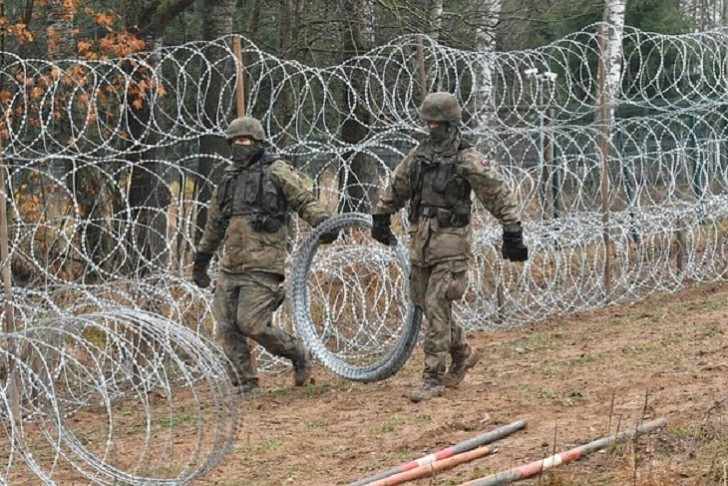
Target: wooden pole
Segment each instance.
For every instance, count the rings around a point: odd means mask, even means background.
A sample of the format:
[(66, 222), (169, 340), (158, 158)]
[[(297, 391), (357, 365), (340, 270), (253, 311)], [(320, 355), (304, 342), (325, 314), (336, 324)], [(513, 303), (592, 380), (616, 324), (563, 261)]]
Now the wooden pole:
[(236, 100), (237, 116), (241, 117), (245, 115), (245, 98), (243, 60), (241, 41), (240, 36), (233, 36), (233, 49), (235, 57), (237, 61), (236, 92)]
[[(9, 254), (9, 241), (6, 186), (5, 175), (6, 166), (4, 165), (2, 145), (0, 145), (0, 261), (2, 265), (2, 272), (5, 303), (5, 322), (4, 331), (7, 336), (12, 336), (16, 331), (14, 315), (14, 302), (12, 286), (11, 261)], [(6, 375), (9, 382), (9, 395), (11, 412), (14, 421), (20, 422), (19, 388), (20, 384), (15, 368), (14, 357), (18, 355), (14, 340), (10, 339), (8, 343), (8, 359), (6, 365)]]
[(609, 117), (608, 104), (606, 88), (606, 64), (605, 60), (606, 52), (606, 33), (602, 24), (599, 29), (599, 47), (600, 53), (598, 75), (598, 83), (600, 92), (599, 103), (600, 148), (602, 168), (601, 181), (602, 212), (603, 234), (605, 257), (604, 277), (603, 275), (605, 296), (608, 302), (611, 289), (611, 283), (610, 268), (611, 264), (610, 241), (608, 228), (609, 222), (609, 178), (608, 155)]
[(377, 481), (424, 466), (470, 451), (474, 449), (499, 440), (516, 432), (527, 427), (527, 422), (520, 420), (510, 424), (456, 444), (419, 458), (400, 465), (393, 468), (359, 480), (349, 486), (359, 486), (370, 485)]
[(545, 154), (546, 182), (546, 186), (544, 190), (546, 191), (546, 203), (547, 207), (545, 209), (550, 218), (554, 218), (556, 213), (555, 206), (554, 182), (554, 133), (553, 129), (554, 123), (554, 111), (553, 107), (549, 107), (546, 111), (547, 115), (546, 124)]
[(684, 230), (678, 229), (676, 233), (676, 267), (678, 272), (682, 274), (685, 268), (685, 250), (686, 246)]
[[(506, 266), (502, 264), (501, 278), (497, 279), (496, 284), (496, 298), (497, 308), (496, 317), (499, 323), (504, 321), (505, 294), (504, 281), (505, 274), (505, 270)], [(495, 250), (497, 255), (499, 255), (502, 249), (495, 244)], [(502, 261), (505, 263), (505, 260)]]
[(466, 462), (494, 453), (497, 450), (489, 446), (485, 446), (476, 449), (443, 459), (430, 464), (423, 465), (415, 468), (368, 484), (368, 486), (393, 486), (417, 479), (422, 478), (435, 473), (435, 472), (449, 469)]
[(9, 256), (9, 235), (7, 217), (7, 197), (5, 175), (6, 168), (2, 163), (2, 153), (0, 150), (0, 258), (2, 262), (2, 267), (3, 285), (5, 297), (5, 323), (4, 330), (6, 334), (11, 334), (15, 332), (14, 311), (13, 302), (12, 283), (11, 268)]
[(424, 55), (423, 36), (419, 34), (417, 38), (418, 40), (416, 49), (417, 59), (417, 63), (418, 75), (420, 87), (420, 102), (424, 101), (424, 98), (428, 95), (427, 84), (427, 78)]
[(622, 432), (609, 437), (602, 438), (567, 451), (518, 467), (483, 478), (463, 483), (459, 486), (500, 486), (531, 477), (553, 467), (576, 460), (621, 440), (640, 434), (645, 434), (666, 425), (666, 418), (661, 418), (644, 424), (639, 427)]
[[(237, 117), (241, 117), (245, 116), (245, 94), (244, 81), (243, 58), (241, 40), (240, 36), (233, 36), (233, 51), (237, 62), (236, 89), (236, 109)], [(246, 339), (250, 350), (250, 359), (252, 369), (257, 370), (257, 358), (255, 352), (255, 341), (251, 339)]]

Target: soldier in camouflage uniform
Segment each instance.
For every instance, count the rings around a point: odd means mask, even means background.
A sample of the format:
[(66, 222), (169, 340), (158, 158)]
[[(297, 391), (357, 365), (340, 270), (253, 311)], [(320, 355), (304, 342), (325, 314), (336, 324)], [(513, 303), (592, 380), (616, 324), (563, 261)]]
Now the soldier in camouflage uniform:
[[(410, 279), (413, 302), (425, 313), (427, 324), (424, 345), (425, 360), (422, 386), (410, 394), (410, 400), (417, 402), (444, 394), (446, 387), (455, 387), (463, 380), (466, 372), (478, 362), (479, 354), (468, 345), (462, 326), (452, 318), (452, 302), (461, 299), (466, 289), (468, 267), (472, 259), (470, 217), (473, 191), (484, 207), (503, 224), (502, 257), (514, 261), (525, 261), (528, 256), (523, 240), (515, 195), (493, 162), (463, 140), (460, 131), (461, 107), (453, 94), (440, 92), (427, 95), (418, 111), (427, 125), (429, 136), (410, 152), (394, 170), (389, 183), (381, 192), (373, 213), (372, 237), (385, 245), (397, 244), (390, 227), (390, 217), (409, 202), (409, 257), (412, 265)], [(448, 354), (451, 359), (450, 367), (446, 370)]]
[[(246, 338), (250, 337), (271, 353), (289, 359), (293, 365), (295, 386), (303, 386), (311, 376), (310, 354), (300, 339), (273, 324), (273, 314), (283, 301), (287, 233), (291, 209), (314, 227), (325, 221), (329, 216), (319, 205), (313, 194), (305, 188), (304, 180), (284, 161), (264, 149), (265, 133), (258, 119), (246, 116), (233, 120), (225, 134), (232, 148), (232, 164), (226, 169), (221, 184), (213, 191), (206, 225), (194, 259), (193, 281), (203, 289), (211, 284), (207, 271), (212, 256), (224, 241), (224, 249), (220, 262), (212, 313), (217, 322), (218, 338), (234, 367), (234, 383), (243, 394), (258, 393), (259, 385), (256, 370), (252, 368), (250, 350)], [(321, 235), (321, 243), (330, 243), (338, 237), (338, 230)]]

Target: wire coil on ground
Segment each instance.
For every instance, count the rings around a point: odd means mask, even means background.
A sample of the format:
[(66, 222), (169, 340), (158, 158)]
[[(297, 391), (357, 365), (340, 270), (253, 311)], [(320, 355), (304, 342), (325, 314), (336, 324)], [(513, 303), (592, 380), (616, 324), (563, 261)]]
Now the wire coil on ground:
[[(324, 223), (315, 228), (301, 246), (291, 271), (289, 293), (295, 328), (314, 355), (322, 364), (336, 374), (348, 380), (362, 382), (380, 381), (392, 376), (405, 364), (417, 342), (422, 316), (421, 311), (409, 299), (409, 263), (405, 249), (400, 241), (393, 249), (377, 248), (357, 244), (357, 235), (351, 229), (369, 230), (372, 225), (371, 216), (361, 213), (346, 213), (331, 217)], [(346, 245), (332, 244), (319, 253), (319, 235), (334, 229), (340, 230)], [(313, 319), (311, 289), (317, 291), (316, 300), (331, 298), (323, 306), (324, 312), (323, 319)], [(354, 322), (355, 335), (338, 338), (349, 320), (363, 317), (365, 321)], [(367, 305), (363, 299), (363, 309), (352, 309), (352, 303), (359, 299), (370, 298), (373, 294), (375, 300)], [(316, 285), (309, 285), (315, 272), (325, 272)], [(395, 279), (389, 278), (392, 263), (396, 263), (399, 273)], [(349, 363), (346, 357), (367, 361), (362, 365)], [(340, 271), (346, 265), (359, 265), (356, 271)], [(404, 310), (396, 308), (398, 302), (407, 302)], [(344, 343), (332, 351), (329, 344)], [(332, 307), (338, 310), (332, 320)], [(398, 311), (403, 314), (399, 320), (396, 315)], [(381, 278), (371, 278), (375, 273)]]
[(17, 391), (4, 390), (0, 411), (8, 438), (4, 446), (7, 466), (0, 484), (12, 484), (33, 476), (44, 484), (80, 484), (177, 485), (186, 484), (215, 468), (233, 447), (238, 425), (237, 395), (228, 378), (226, 360), (217, 346), (187, 328), (160, 316), (133, 309), (116, 309), (79, 316), (53, 318), (6, 337), (12, 344), (7, 351), (0, 349), (0, 359), (13, 365), (11, 382)]

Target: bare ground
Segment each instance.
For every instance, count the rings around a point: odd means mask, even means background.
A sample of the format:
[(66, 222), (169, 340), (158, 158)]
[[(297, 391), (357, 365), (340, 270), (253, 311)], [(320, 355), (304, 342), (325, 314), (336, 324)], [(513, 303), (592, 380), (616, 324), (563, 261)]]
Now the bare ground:
[(264, 393), (241, 404), (242, 419), (235, 448), (220, 467), (196, 483), (208, 485), (344, 485), (518, 420), (526, 420), (528, 427), (494, 444), (499, 452), (409, 484), (454, 485), (521, 465), (637, 425), (642, 420), (665, 417), (669, 423), (664, 430), (602, 450), (578, 461), (561, 465), (521, 484), (568, 485), (728, 485), (728, 400), (725, 393), (728, 374), (728, 282), (694, 286), (678, 293), (656, 295), (637, 303), (564, 316), (506, 332), (473, 334), (469, 342), (485, 356), (458, 388), (428, 402), (411, 404), (405, 395), (419, 385), (422, 356), (419, 348), (401, 372), (386, 381), (369, 384), (347, 383), (318, 366), (315, 383), (300, 389), (289, 388), (290, 374), (262, 374)]

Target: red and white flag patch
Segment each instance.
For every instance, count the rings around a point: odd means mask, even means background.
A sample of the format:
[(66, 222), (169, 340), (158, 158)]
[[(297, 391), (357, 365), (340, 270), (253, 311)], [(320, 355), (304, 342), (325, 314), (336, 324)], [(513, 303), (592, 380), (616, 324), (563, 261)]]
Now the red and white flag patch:
[(481, 165), (485, 168), (488, 168), (491, 164), (491, 160), (487, 158), (483, 158), (481, 161)]

